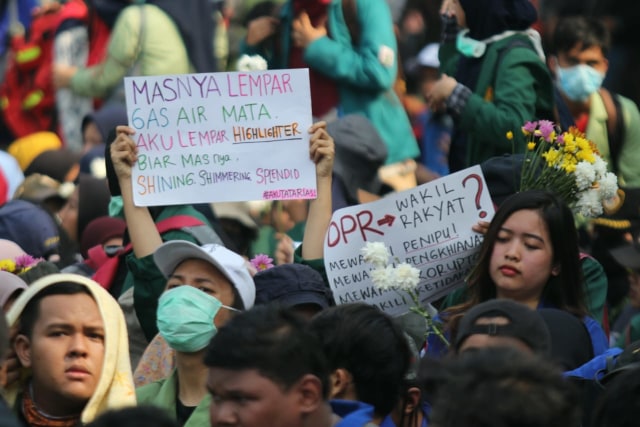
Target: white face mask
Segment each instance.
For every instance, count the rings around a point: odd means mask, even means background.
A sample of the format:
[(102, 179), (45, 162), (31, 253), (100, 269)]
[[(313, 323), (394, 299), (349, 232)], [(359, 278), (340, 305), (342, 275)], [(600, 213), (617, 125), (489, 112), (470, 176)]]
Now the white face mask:
[(470, 30), (466, 29), (459, 32), (456, 39), (456, 49), (463, 55), (470, 58), (481, 58), (485, 53), (488, 45), (516, 34), (526, 35), (529, 39), (534, 49), (543, 62), (545, 57), (539, 33), (533, 29), (529, 29), (524, 31), (515, 31), (509, 30), (492, 36), (483, 40), (477, 40), (467, 36)]
[(558, 83), (561, 90), (570, 99), (574, 101), (583, 102), (587, 100), (590, 96), (600, 88), (604, 79), (605, 75), (587, 64), (580, 64), (575, 66), (563, 68), (558, 65), (557, 69)]
[(470, 30), (466, 29), (459, 32), (456, 39), (456, 46), (457, 50), (465, 56), (471, 58), (479, 58), (483, 56), (486, 50), (487, 45), (485, 42), (476, 40), (467, 36)]

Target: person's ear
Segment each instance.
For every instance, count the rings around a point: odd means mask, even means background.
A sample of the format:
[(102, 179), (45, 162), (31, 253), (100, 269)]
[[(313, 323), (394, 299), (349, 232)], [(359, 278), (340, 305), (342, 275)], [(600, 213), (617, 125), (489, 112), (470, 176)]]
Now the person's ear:
[(554, 276), (558, 276), (561, 272), (561, 267), (559, 264), (555, 264), (557, 265), (554, 265), (551, 271), (551, 275)]
[(403, 409), (406, 416), (414, 412), (421, 407), (421, 390), (417, 387), (411, 387), (406, 391), (405, 405)]
[(323, 404), (324, 400), (323, 386), (321, 381), (317, 376), (310, 374), (305, 374), (297, 385), (297, 392), (299, 408), (302, 413), (307, 414), (314, 412), (316, 410)]
[(15, 339), (14, 344), (14, 349), (19, 360), (22, 366), (29, 368), (32, 362), (31, 347), (30, 339), (26, 335), (18, 334)]
[(345, 369), (339, 368), (332, 373), (330, 377), (330, 382), (331, 384), (329, 397), (332, 399), (335, 398), (340, 398), (347, 395), (350, 386), (352, 382), (352, 375)]

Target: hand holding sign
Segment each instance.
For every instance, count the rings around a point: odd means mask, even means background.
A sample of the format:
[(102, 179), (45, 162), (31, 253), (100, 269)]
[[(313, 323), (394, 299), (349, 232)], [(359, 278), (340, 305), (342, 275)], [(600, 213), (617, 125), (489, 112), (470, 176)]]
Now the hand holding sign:
[(115, 172), (118, 180), (130, 179), (133, 166), (137, 160), (137, 148), (131, 137), (136, 131), (127, 126), (117, 126), (116, 130), (117, 136), (115, 141), (111, 144), (110, 153)]
[(394, 290), (381, 290), (372, 285), (370, 265), (364, 262), (360, 249), (368, 242), (384, 242), (394, 258), (412, 265), (420, 270), (420, 280), (416, 290), (421, 302), (426, 303), (443, 296), (464, 283), (464, 279), (475, 264), (483, 235), (473, 231), (471, 227), (477, 227), (479, 219), (488, 220), (493, 216), (493, 205), (488, 192), (482, 190), (486, 187), (480, 166), (475, 166), (403, 192), (393, 194), (375, 202), (350, 207), (334, 212), (325, 241), (325, 267), (337, 304), (360, 301), (373, 304), (392, 314), (402, 314), (408, 310), (412, 302)]

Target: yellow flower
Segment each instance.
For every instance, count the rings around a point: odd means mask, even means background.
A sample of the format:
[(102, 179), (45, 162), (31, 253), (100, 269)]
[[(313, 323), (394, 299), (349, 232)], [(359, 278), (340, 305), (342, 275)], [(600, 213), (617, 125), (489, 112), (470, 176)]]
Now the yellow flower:
[(542, 154), (542, 156), (547, 162), (548, 166), (554, 166), (560, 157), (560, 151), (556, 149), (549, 149), (549, 150)]
[(591, 146), (589, 141), (583, 138), (577, 138), (576, 141), (577, 146), (579, 150), (590, 151), (592, 151)]
[(14, 261), (9, 259), (3, 259), (5, 260), (0, 260), (0, 270), (5, 271), (7, 271), (12, 273), (16, 270), (16, 265)]
[(509, 140), (513, 140), (513, 133), (512, 131), (508, 131), (506, 134), (506, 138)]
[(573, 153), (576, 151), (577, 147), (576, 141), (573, 139), (568, 140), (570, 141), (565, 140), (565, 144), (563, 150), (566, 153)]
[(533, 151), (535, 149), (536, 145), (536, 143), (534, 142), (530, 142), (527, 144), (527, 148), (529, 151)]

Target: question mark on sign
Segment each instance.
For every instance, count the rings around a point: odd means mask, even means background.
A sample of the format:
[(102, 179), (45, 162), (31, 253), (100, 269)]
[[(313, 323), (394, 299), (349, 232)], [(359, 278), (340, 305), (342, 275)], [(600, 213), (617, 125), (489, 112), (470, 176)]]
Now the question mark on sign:
[(483, 182), (481, 178), (478, 174), (470, 174), (462, 180), (463, 187), (467, 188), (466, 187), (466, 182), (471, 178), (477, 181), (478, 187), (475, 198), (476, 209), (480, 210), (479, 217), (484, 219), (487, 215), (487, 211), (482, 210), (480, 202), (481, 197), (483, 189)]

